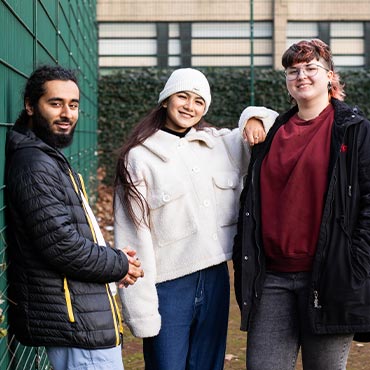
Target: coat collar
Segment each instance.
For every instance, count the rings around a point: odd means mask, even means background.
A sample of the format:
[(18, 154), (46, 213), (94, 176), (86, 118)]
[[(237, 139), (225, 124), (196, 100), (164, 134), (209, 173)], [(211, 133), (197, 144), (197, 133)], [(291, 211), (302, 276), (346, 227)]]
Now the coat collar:
[(142, 145), (160, 158), (165, 162), (168, 162), (174, 155), (177, 149), (184, 141), (188, 142), (192, 142), (197, 141), (202, 142), (208, 147), (212, 149), (215, 145), (215, 140), (210, 134), (210, 129), (198, 130), (192, 128), (185, 137), (181, 138), (167, 132), (159, 130), (154, 134), (145, 140)]

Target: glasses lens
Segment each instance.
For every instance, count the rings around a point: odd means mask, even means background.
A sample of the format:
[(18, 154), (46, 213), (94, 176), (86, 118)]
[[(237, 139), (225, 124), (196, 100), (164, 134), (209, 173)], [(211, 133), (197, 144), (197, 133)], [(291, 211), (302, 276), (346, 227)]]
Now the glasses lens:
[(306, 77), (312, 77), (316, 75), (318, 71), (318, 67), (314, 64), (309, 64), (304, 66), (300, 68), (296, 68), (290, 67), (285, 70), (285, 73), (287, 80), (291, 81), (296, 79), (301, 72), (302, 71)]
[(290, 68), (290, 67), (285, 70), (286, 79), (287, 78), (289, 80), (295, 80), (297, 78), (298, 72), (299, 72), (297, 68)]
[(304, 72), (306, 76), (311, 77), (315, 76), (316, 75), (318, 71), (318, 67), (316, 65), (312, 64), (313, 65), (307, 65), (302, 68), (304, 68)]

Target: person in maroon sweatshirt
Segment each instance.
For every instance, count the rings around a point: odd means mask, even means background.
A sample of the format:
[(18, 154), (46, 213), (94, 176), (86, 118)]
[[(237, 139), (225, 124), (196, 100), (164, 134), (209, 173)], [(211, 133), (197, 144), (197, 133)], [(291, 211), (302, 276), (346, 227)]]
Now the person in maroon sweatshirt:
[(292, 109), (277, 118), (264, 143), (253, 151), (245, 187), (242, 194), (238, 230), (234, 243), (235, 292), (242, 315), (241, 329), (248, 331), (247, 370), (283, 370), (294, 369), (299, 349), (301, 349), (304, 370), (332, 370), (345, 369), (352, 339), (370, 340), (370, 124), (357, 108), (351, 108), (343, 102), (345, 94), (337, 72), (335, 71), (330, 48), (319, 39), (295, 43), (287, 49), (282, 58), (288, 91), (294, 104)]

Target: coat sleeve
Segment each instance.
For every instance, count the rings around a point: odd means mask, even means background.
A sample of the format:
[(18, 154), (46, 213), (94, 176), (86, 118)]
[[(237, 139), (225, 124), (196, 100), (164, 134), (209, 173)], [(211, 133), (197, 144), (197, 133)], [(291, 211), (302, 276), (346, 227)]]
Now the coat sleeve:
[(357, 251), (353, 255), (357, 260), (353, 264), (357, 278), (361, 281), (369, 276), (370, 270), (370, 188), (370, 135), (370, 122), (366, 120), (361, 125), (359, 138), (358, 161), (359, 200), (359, 210), (356, 224), (352, 234), (353, 250)]
[[(134, 336), (142, 338), (154, 336), (158, 334), (161, 326), (161, 318), (158, 309), (158, 298), (156, 288), (156, 264), (152, 238), (149, 226), (144, 221), (137, 227), (133, 222), (119, 200), (119, 198), (116, 194), (115, 211), (115, 224), (114, 228), (115, 244), (115, 248), (123, 248), (128, 247), (136, 250), (137, 256), (141, 261), (145, 276), (137, 281), (134, 285), (124, 288), (119, 288), (119, 295), (121, 299), (124, 320)], [(137, 190), (146, 198), (147, 193), (146, 184), (142, 178), (138, 181)], [(140, 210), (133, 204), (134, 210), (139, 215)], [(132, 178), (137, 178), (138, 174), (132, 174)], [(145, 215), (149, 222), (149, 216)]]
[(119, 280), (127, 274), (128, 268), (128, 261), (125, 254), (107, 247), (98, 245), (81, 233), (77, 222), (83, 223), (86, 229), (88, 228), (86, 216), (79, 200), (71, 184), (67, 186), (68, 179), (65, 174), (60, 168), (46, 160), (35, 159), (27, 166), (20, 169), (15, 166), (10, 172), (8, 179), (8, 190), (12, 211), (17, 213), (16, 221), (20, 224), (16, 227), (22, 234), (23, 241), (19, 243), (22, 247), (23, 242), (29, 243), (37, 254), (54, 270), (69, 277), (80, 281), (106, 283)]
[(245, 108), (241, 114), (238, 125), (239, 126), (240, 134), (243, 138), (243, 132), (248, 120), (253, 117), (261, 120), (263, 123), (266, 135), (274, 123), (278, 115), (276, 111), (270, 109), (262, 106), (250, 106)]
[(268, 133), (274, 123), (278, 113), (270, 109), (262, 107), (249, 106), (242, 113), (239, 120), (238, 127), (227, 134), (225, 129), (219, 130), (218, 135), (222, 136), (226, 147), (232, 161), (239, 170), (242, 176), (246, 175), (248, 169), (250, 158), (250, 153), (251, 149), (248, 142), (244, 138), (243, 132), (248, 120), (253, 117), (260, 119), (264, 126), (265, 132)]

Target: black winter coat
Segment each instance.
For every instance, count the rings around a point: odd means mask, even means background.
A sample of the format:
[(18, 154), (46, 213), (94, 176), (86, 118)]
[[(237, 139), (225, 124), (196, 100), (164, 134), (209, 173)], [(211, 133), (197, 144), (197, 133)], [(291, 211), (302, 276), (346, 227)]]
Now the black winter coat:
[[(358, 340), (370, 340), (370, 295), (370, 123), (356, 109), (352, 109), (342, 102), (332, 98), (332, 104), (335, 110), (328, 178), (328, 186), (322, 220), (313, 267), (308, 312), (308, 318), (314, 333), (359, 333), (354, 338)], [(241, 330), (248, 330), (250, 318), (258, 308), (265, 276), (264, 248), (261, 235), (260, 208), (260, 178), (261, 164), (271, 145), (273, 138), (279, 127), (287, 122), (297, 111), (296, 106), (285, 114), (277, 118), (264, 143), (254, 147), (245, 186), (241, 196), (241, 206), (238, 224), (238, 230), (234, 243), (234, 253), (233, 258), (235, 274), (235, 288), (237, 300), (242, 313)]]
[(82, 186), (78, 176), (73, 171), (62, 153), (52, 148), (36, 137), (33, 132), (16, 125), (7, 135), (6, 156), (7, 239), (9, 259), (9, 298), (10, 306), (9, 317), (11, 330), (22, 344), (32, 346), (64, 346), (86, 348), (108, 348), (120, 344), (120, 315), (107, 283), (119, 280), (125, 276), (128, 270), (128, 261), (124, 253), (118, 250), (96, 244), (84, 210), (78, 188)]

